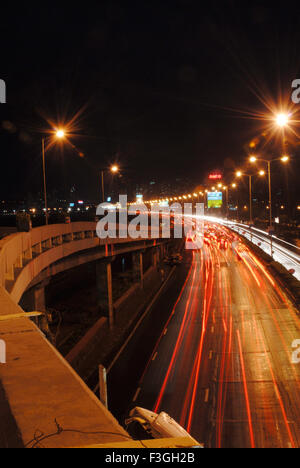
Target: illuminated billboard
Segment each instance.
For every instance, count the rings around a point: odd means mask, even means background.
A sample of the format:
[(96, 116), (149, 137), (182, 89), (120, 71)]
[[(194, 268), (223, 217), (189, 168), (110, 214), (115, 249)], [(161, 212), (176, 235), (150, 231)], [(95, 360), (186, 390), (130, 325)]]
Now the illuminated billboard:
[(210, 192), (207, 194), (208, 204), (208, 208), (222, 208), (223, 202), (223, 193), (221, 192)]
[(208, 180), (220, 180), (224, 177), (223, 176), (221, 172), (214, 172), (210, 174), (209, 174), (208, 178), (210, 179)]

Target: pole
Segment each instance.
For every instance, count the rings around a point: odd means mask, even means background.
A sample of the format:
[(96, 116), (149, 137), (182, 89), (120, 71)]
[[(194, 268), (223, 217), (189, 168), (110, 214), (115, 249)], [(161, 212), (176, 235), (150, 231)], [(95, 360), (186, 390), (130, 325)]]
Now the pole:
[(112, 267), (110, 262), (108, 262), (107, 265), (107, 286), (108, 302), (108, 306), (109, 326), (110, 330), (113, 330), (114, 326), (114, 313), (113, 300), (112, 281)]
[(270, 218), (270, 229), (272, 229), (273, 222), (272, 221), (272, 195), (271, 178), (271, 161), (268, 161), (268, 175), (269, 193), (269, 200)]
[(45, 138), (42, 138), (42, 154), (43, 170), (43, 174), (44, 192), (44, 198), (45, 216), (45, 224), (48, 225), (48, 213), (47, 196), (46, 177), (45, 158)]
[(271, 257), (273, 257), (273, 247), (272, 230), (273, 226), (272, 207), (272, 196), (271, 177), (271, 161), (268, 161), (268, 175), (269, 193), (269, 203), (270, 221), (270, 233), (269, 231), (270, 237), (270, 243), (271, 253)]
[(101, 177), (102, 189), (102, 201), (104, 204), (105, 200), (104, 185), (104, 172), (102, 169), (101, 173)]
[(252, 196), (252, 175), (250, 175), (249, 178), (249, 188), (250, 204), (250, 225), (254, 224), (253, 223), (253, 213)]
[(229, 206), (229, 190), (227, 186), (226, 191), (226, 205), (227, 203), (226, 208), (226, 218), (228, 222)]

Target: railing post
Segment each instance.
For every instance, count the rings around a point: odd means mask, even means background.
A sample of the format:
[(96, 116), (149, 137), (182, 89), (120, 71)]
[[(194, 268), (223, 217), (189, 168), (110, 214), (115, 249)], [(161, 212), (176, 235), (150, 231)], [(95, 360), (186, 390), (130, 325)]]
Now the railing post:
[(107, 383), (107, 374), (106, 369), (103, 365), (99, 365), (99, 386), (100, 400), (104, 406), (108, 409), (108, 402)]

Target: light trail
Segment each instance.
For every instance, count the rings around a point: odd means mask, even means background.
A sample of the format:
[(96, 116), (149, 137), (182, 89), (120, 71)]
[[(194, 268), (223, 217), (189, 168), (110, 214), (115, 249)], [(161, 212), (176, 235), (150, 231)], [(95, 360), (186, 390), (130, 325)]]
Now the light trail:
[(239, 330), (237, 330), (238, 345), (239, 347), (240, 361), (243, 379), (244, 388), (246, 404), (248, 420), (250, 437), (251, 445), (252, 448), (255, 448), (254, 434), (253, 427), (251, 411), (247, 383), (243, 354), (241, 341), (240, 334)]
[[(230, 446), (273, 447), (297, 447), (300, 439), (300, 369), (291, 364), (291, 344), (300, 332), (300, 320), (280, 285), (262, 263), (242, 241), (224, 251), (219, 249), (216, 242), (212, 241), (210, 245), (205, 245), (202, 251), (194, 251), (193, 261), (184, 291), (177, 300), (172, 315), (177, 321), (168, 320), (168, 332), (156, 346), (152, 356), (159, 355), (147, 367), (143, 379), (142, 391), (139, 395), (139, 404), (144, 392), (156, 409), (166, 411), (177, 420), (198, 440), (205, 441), (207, 446), (224, 447)], [(216, 239), (220, 235), (232, 240), (236, 236), (228, 232), (226, 227), (219, 225), (216, 229)], [(241, 250), (240, 262), (234, 252), (237, 247)]]
[(160, 407), (169, 378), (175, 361), (180, 348), (180, 344), (182, 339), (184, 330), (186, 323), (191, 297), (192, 292), (195, 279), (196, 272), (197, 270), (195, 260), (195, 255), (193, 255), (194, 272), (192, 284), (187, 303), (185, 308), (185, 312), (180, 330), (175, 346), (169, 366), (166, 375), (156, 403), (154, 408), (154, 412), (158, 412)]
[[(243, 236), (248, 240), (259, 247), (266, 253), (270, 255), (271, 251), (270, 242), (271, 244), (271, 237), (264, 231), (254, 227), (250, 229), (248, 225), (243, 224), (233, 221), (229, 221), (225, 219), (208, 216), (202, 216), (201, 219), (208, 222), (216, 224), (220, 226), (225, 226), (235, 232)], [(273, 253), (274, 260), (283, 265), (288, 270), (294, 269), (296, 272), (292, 274), (300, 281), (300, 248), (275, 236), (272, 236), (272, 247), (274, 254)], [(288, 247), (283, 247), (280, 243), (284, 244)], [(299, 252), (299, 254), (295, 253), (293, 250)], [(199, 219), (196, 215), (193, 217)]]

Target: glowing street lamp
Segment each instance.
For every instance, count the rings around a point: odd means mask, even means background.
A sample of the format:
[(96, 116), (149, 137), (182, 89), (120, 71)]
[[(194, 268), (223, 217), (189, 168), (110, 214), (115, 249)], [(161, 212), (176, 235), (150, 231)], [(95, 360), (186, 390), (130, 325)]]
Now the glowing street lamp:
[(282, 157), (281, 160), (283, 163), (289, 162), (290, 159), (289, 156), (286, 155)]
[(281, 113), (276, 116), (276, 122), (277, 126), (283, 128), (287, 126), (289, 122), (289, 115), (284, 113)]
[[(48, 214), (47, 193), (46, 175), (45, 156), (45, 137), (43, 137), (42, 140), (42, 156), (43, 176), (44, 196), (44, 202), (45, 220), (45, 224), (48, 225)], [(65, 137), (65, 133), (64, 129), (60, 128), (54, 134), (55, 138), (59, 140), (61, 140)]]
[[(271, 231), (273, 226), (272, 211), (272, 195), (271, 174), (271, 163), (277, 161), (281, 161), (282, 163), (286, 163), (290, 161), (290, 157), (288, 155), (284, 155), (280, 158), (273, 159), (271, 160), (259, 159), (259, 160), (264, 162), (267, 164), (268, 172), (268, 179), (269, 195), (269, 199), (270, 219), (270, 229)], [(255, 161), (256, 163), (257, 159), (253, 160), (250, 157), (250, 162), (254, 163)], [(265, 175), (264, 171), (260, 171), (260, 175)], [(283, 116), (283, 114), (279, 114), (281, 115), (277, 117)], [(278, 120), (282, 121), (281, 119)]]
[(65, 136), (65, 131), (63, 129), (59, 129), (55, 132), (57, 133), (55, 134), (58, 139), (63, 139)]
[[(228, 220), (229, 208), (229, 187), (227, 186), (222, 186), (222, 184), (219, 184), (219, 188), (220, 188), (225, 191), (226, 195), (226, 216)], [(238, 185), (234, 183), (230, 186), (233, 188), (236, 188), (237, 186)]]
[[(240, 171), (237, 171), (236, 176), (239, 178), (246, 176), (249, 178), (249, 191), (250, 209), (250, 226), (253, 225), (253, 211), (252, 192), (252, 179), (253, 175), (246, 174)], [(251, 157), (253, 158), (257, 159), (255, 157)]]
[[(108, 169), (102, 169), (101, 172), (101, 177), (102, 195), (102, 199), (103, 203), (105, 202), (105, 198), (104, 181), (104, 172), (108, 171), (106, 170)], [(119, 173), (119, 169), (120, 170), (118, 165), (115, 164), (110, 167), (109, 172), (113, 173), (111, 174), (115, 174)]]
[(119, 167), (117, 165), (113, 165), (110, 170), (111, 170), (111, 172), (115, 174), (119, 172)]

